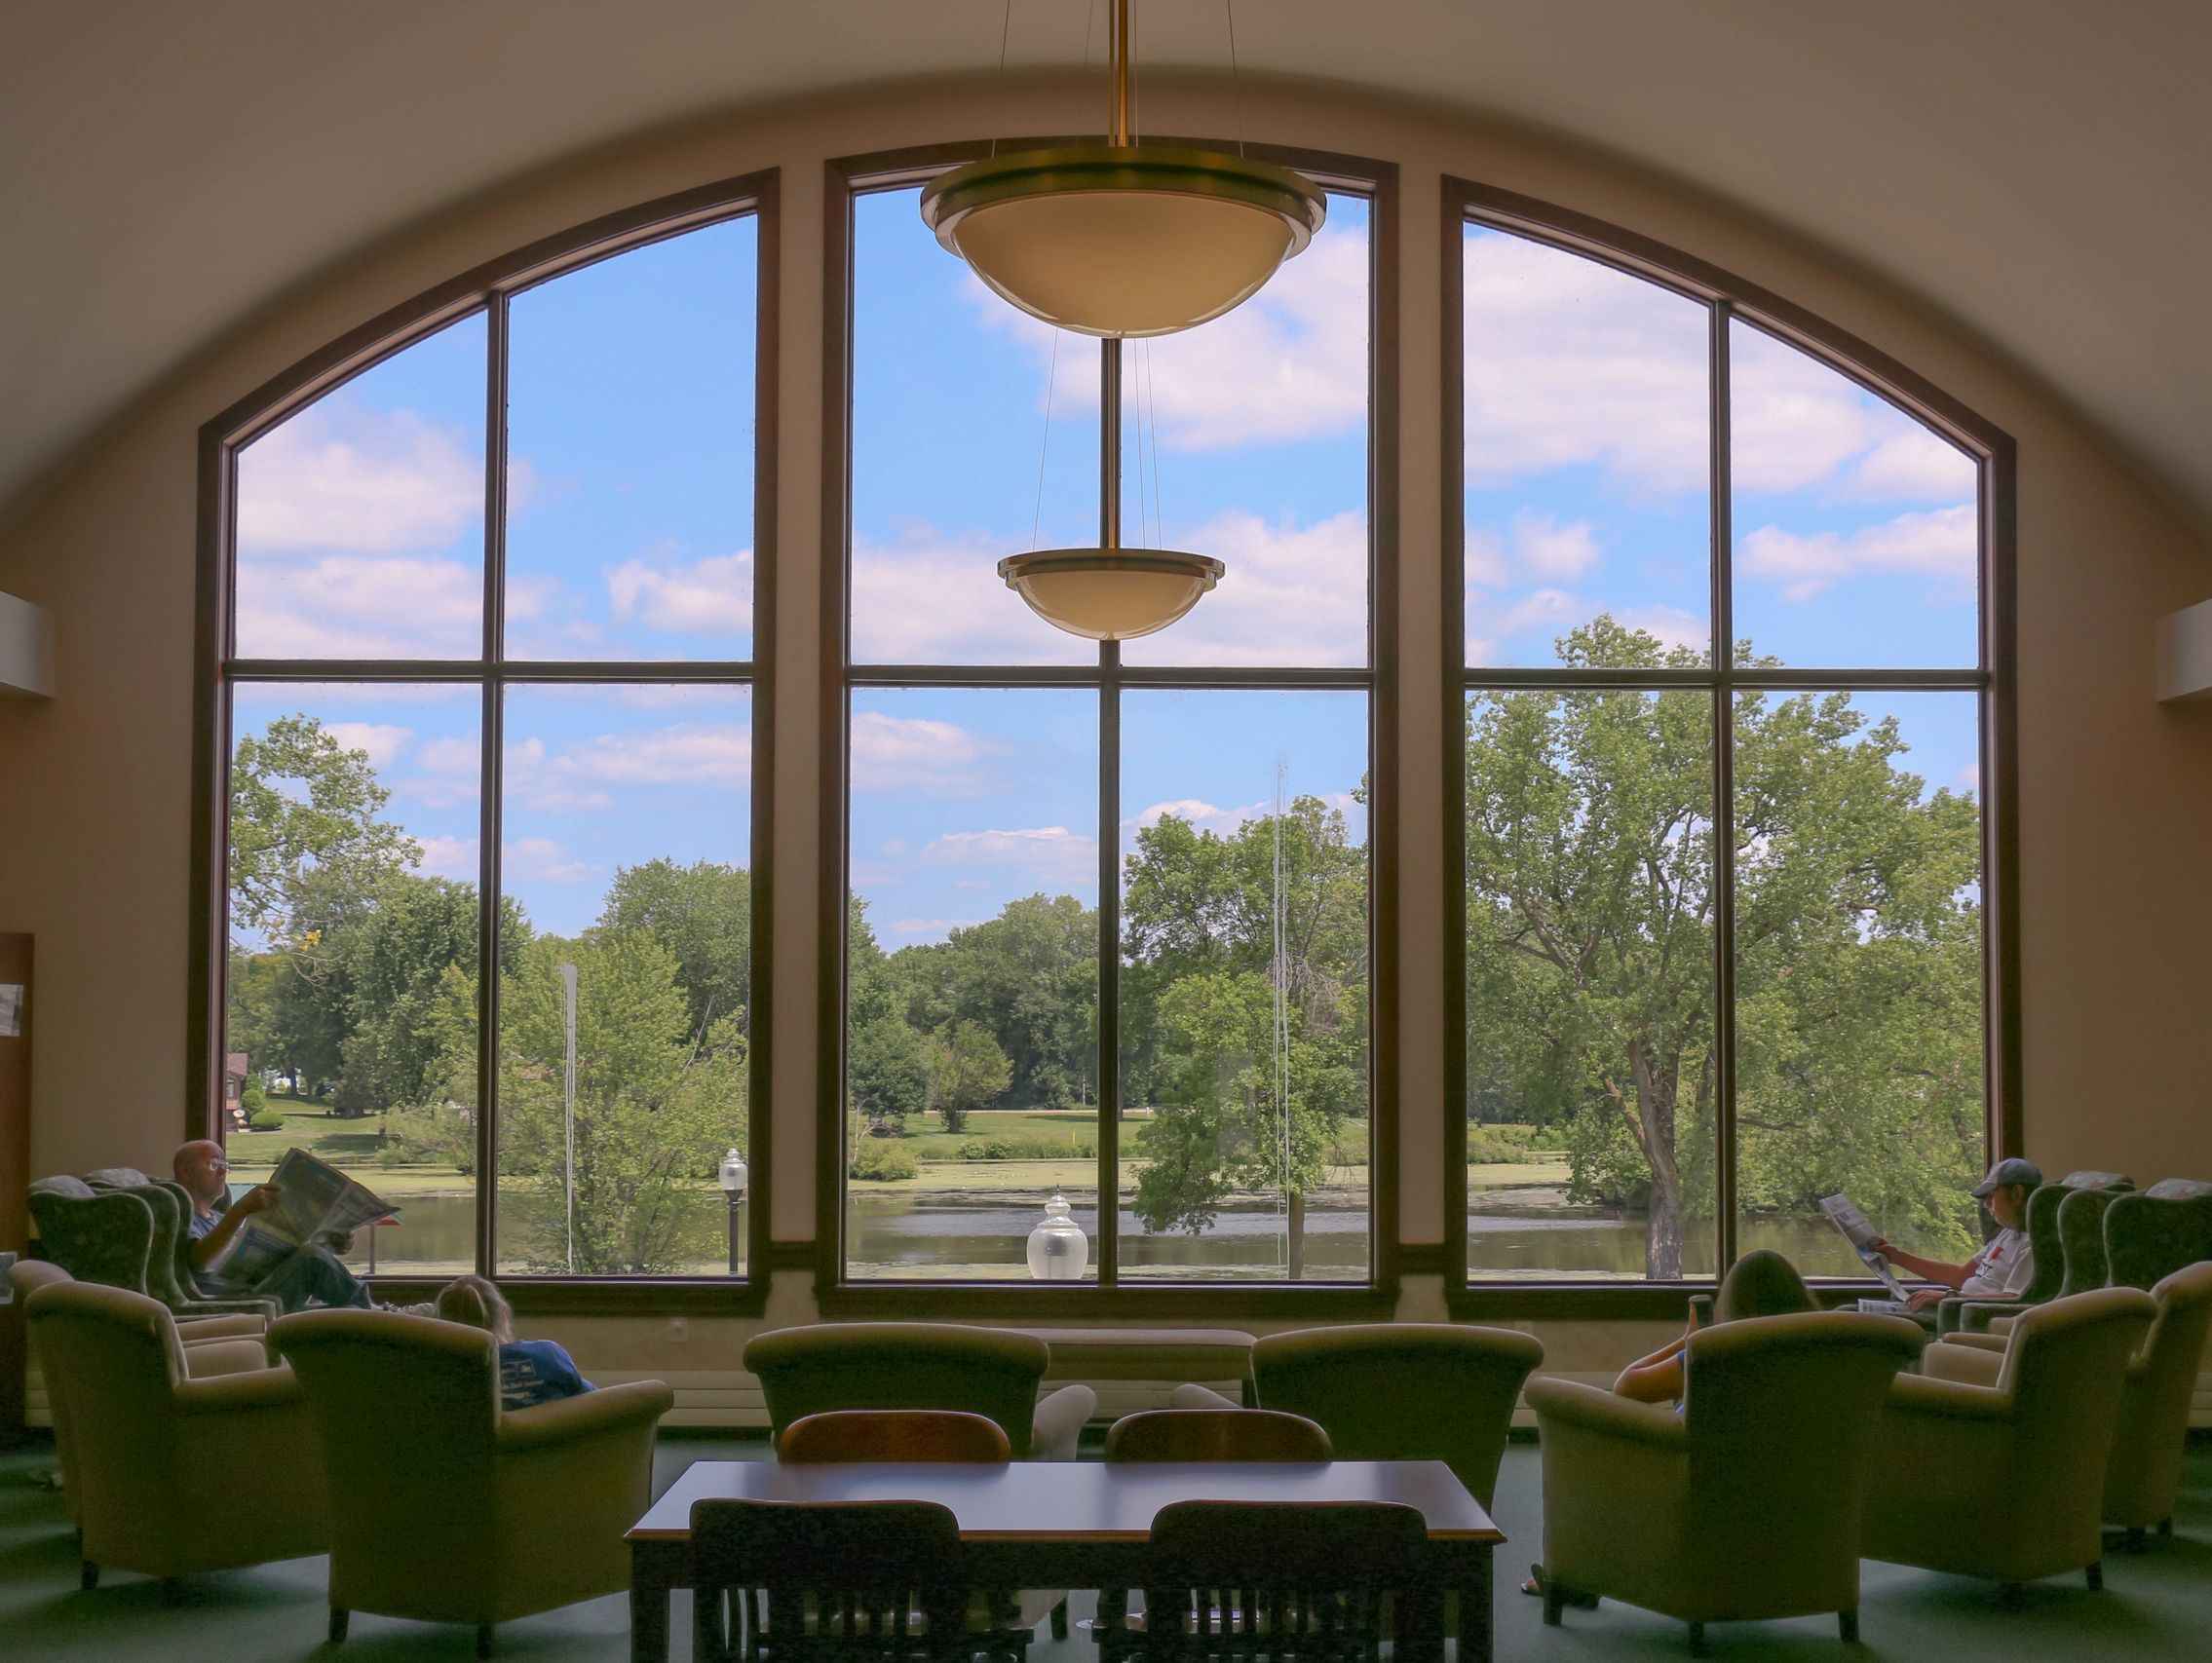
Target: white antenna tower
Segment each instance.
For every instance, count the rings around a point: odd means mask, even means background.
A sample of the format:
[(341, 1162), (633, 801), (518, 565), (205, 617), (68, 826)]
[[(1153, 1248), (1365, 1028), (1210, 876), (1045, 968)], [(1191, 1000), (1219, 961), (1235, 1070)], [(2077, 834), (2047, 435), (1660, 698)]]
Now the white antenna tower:
[(1279, 755), (1277, 759), (1273, 831), (1272, 964), (1273, 1001), (1272, 1065), (1275, 1104), (1278, 1119), (1278, 1180), (1277, 1200), (1283, 1265), (1289, 1264), (1288, 1204), (1291, 1178), (1289, 978), (1289, 911), (1285, 870), (1284, 821), (1287, 806), (1287, 760)]

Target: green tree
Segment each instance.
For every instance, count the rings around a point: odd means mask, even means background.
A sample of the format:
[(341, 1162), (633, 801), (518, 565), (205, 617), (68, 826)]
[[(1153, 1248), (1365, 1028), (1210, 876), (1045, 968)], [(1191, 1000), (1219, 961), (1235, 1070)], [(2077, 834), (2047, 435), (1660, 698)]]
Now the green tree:
[[(1467, 718), (1468, 1038), (1470, 1110), (1499, 1108), (1561, 1130), (1573, 1164), (1572, 1193), (1643, 1211), (1648, 1275), (1681, 1275), (1685, 1217), (1711, 1210), (1715, 1144), (1712, 945), (1711, 705), (1705, 692), (1506, 692), (1470, 701)], [(1802, 1204), (1846, 1174), (1883, 1168), (1932, 1206), (1957, 1164), (1961, 1071), (1921, 1072), (1955, 1046), (1927, 1027), (1930, 1011), (1959, 1012), (1956, 978), (1973, 911), (1974, 806), (1892, 765), (1904, 748), (1893, 719), (1871, 724), (1846, 695), (1740, 699), (1735, 714), (1739, 1122), (1756, 1156), (1738, 1192), (1752, 1204)], [(1699, 660), (1602, 617), (1560, 640), (1563, 664), (1690, 668)], [(1867, 1136), (1866, 1100), (1880, 1097), (1893, 1126), (1914, 1119), (1924, 1130), (1900, 1144)], [(1846, 1006), (1877, 986), (1896, 993), (1918, 982), (1930, 990), (1880, 1010)], [(1954, 1142), (1951, 1157), (1925, 1166), (1929, 1123)], [(1979, 1080), (1970, 1095), (1978, 1144)]]
[(931, 1057), (928, 1038), (914, 1030), (899, 1015), (885, 1014), (853, 1030), (848, 1059), (848, 1081), (853, 1107), (880, 1131), (901, 1131), (906, 1115), (925, 1113), (929, 1105)]
[(422, 851), (400, 828), (380, 817), (391, 794), (378, 781), (366, 751), (347, 748), (313, 716), (302, 714), (273, 718), (261, 737), (248, 736), (237, 741), (231, 772), (229, 888), (232, 925), (299, 948), (342, 919), (379, 877), (418, 865)]
[(1364, 851), (1351, 842), (1344, 813), (1316, 797), (1302, 796), (1282, 815), (1253, 818), (1226, 839), (1169, 814), (1142, 831), (1125, 864), (1125, 1083), (1144, 1077), (1156, 1098), (1154, 1116), (1136, 1140), (1147, 1163), (1139, 1175), (1134, 1208), (1151, 1229), (1204, 1229), (1232, 1191), (1281, 1194), (1288, 1217), (1289, 1275), (1304, 1275), (1307, 1197), (1325, 1181), (1324, 1153), (1345, 1118), (1366, 1111), (1366, 878)]
[(942, 945), (903, 948), (886, 964), (886, 975), (908, 1020), (916, 1027), (938, 1031), (949, 1023), (973, 1021), (987, 1031), (1011, 1063), (1011, 1082), (1005, 1096), (1011, 1108), (1062, 1108), (1094, 1100), (1097, 966), (1096, 913), (1072, 897), (1035, 894), (1009, 902), (995, 920), (954, 930)]
[(970, 1112), (990, 1107), (1008, 1091), (1012, 1079), (1011, 1063), (987, 1030), (973, 1020), (963, 1020), (931, 1038), (931, 1100), (948, 1132), (961, 1132)]
[(618, 869), (604, 900), (597, 926), (604, 933), (637, 928), (651, 935), (675, 958), (677, 981), (686, 994), (693, 1033), (702, 1033), (714, 1019), (750, 1008), (751, 881), (745, 868), (704, 860), (686, 866), (664, 857)]
[(502, 991), (501, 1146), (503, 1173), (518, 1175), (535, 1204), (528, 1212), (532, 1265), (545, 1269), (571, 1268), (566, 1214), (565, 1016), (561, 965), (577, 967), (573, 1269), (588, 1274), (664, 1273), (704, 1251), (706, 1211), (700, 1204), (722, 1151), (746, 1139), (748, 1055), (741, 1012), (714, 1021), (702, 1043), (695, 1043), (674, 956), (643, 932), (627, 931), (599, 939), (538, 938), (527, 944)]

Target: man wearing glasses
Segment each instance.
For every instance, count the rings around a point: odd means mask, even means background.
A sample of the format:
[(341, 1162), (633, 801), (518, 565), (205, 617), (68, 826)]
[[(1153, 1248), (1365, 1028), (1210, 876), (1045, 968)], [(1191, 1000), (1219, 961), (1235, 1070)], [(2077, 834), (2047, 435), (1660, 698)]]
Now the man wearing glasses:
[[(191, 1264), (202, 1292), (212, 1297), (253, 1296), (278, 1299), (287, 1313), (314, 1304), (368, 1308), (372, 1304), (367, 1286), (353, 1275), (329, 1249), (316, 1242), (300, 1247), (252, 1287), (238, 1287), (223, 1276), (220, 1266), (237, 1232), (248, 1217), (276, 1203), (276, 1187), (267, 1182), (228, 1200), (227, 1160), (220, 1145), (210, 1140), (194, 1140), (178, 1148), (172, 1163), (174, 1177), (193, 1198)], [(348, 1243), (335, 1244), (341, 1253)]]

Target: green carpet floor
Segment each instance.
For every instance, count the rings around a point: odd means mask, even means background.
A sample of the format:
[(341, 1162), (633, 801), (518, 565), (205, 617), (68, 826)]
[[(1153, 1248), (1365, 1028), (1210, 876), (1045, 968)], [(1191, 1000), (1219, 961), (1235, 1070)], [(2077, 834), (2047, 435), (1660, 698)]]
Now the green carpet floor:
[[(33, 1482), (53, 1461), (51, 1447), (36, 1445), (0, 1455), (0, 1659), (7, 1663), (120, 1658), (243, 1663), (314, 1658), (323, 1663), (405, 1663), (473, 1657), (473, 1633), (356, 1614), (350, 1639), (339, 1648), (324, 1644), (325, 1563), (318, 1557), (193, 1580), (179, 1606), (166, 1606), (152, 1581), (117, 1573), (91, 1594), (78, 1591), (76, 1558), (58, 1495)], [(2023, 1611), (2005, 1612), (1988, 1585), (1871, 1563), (1864, 1569), (1862, 1658), (2016, 1663), (2044, 1659), (2186, 1660), (2212, 1657), (2212, 1444), (2193, 1448), (2177, 1537), (2137, 1556), (2115, 1551), (2101, 1596), (2073, 1579), (2038, 1585)], [(1537, 1601), (1512, 1591), (1539, 1540), (1539, 1451), (1519, 1443), (1506, 1454), (1497, 1515), (1511, 1539), (1499, 1558), (1498, 1657), (1562, 1663), (1631, 1663), (1687, 1656), (1683, 1627), (1611, 1602), (1595, 1612), (1570, 1611), (1563, 1629), (1543, 1629)], [(502, 1627), (497, 1656), (520, 1663), (621, 1663), (628, 1655), (627, 1603), (612, 1597)], [(1830, 1618), (1715, 1627), (1713, 1656), (1848, 1663)], [(758, 1455), (760, 1443), (667, 1435), (656, 1460), (657, 1489), (696, 1459)], [(1035, 1663), (1087, 1663), (1094, 1654), (1080, 1633), (1067, 1644), (1038, 1644)], [(221, 1530), (222, 1474), (208, 1474), (205, 1528)], [(676, 1597), (676, 1658), (689, 1657), (687, 1599)]]

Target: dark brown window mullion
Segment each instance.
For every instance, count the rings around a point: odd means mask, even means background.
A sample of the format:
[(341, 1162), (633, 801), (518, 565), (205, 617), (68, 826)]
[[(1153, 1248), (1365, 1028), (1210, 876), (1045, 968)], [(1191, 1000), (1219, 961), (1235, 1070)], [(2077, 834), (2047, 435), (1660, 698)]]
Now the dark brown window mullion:
[(504, 566), (506, 549), (509, 306), (507, 294), (494, 292), (487, 305), (487, 344), (483, 607), (483, 679), (480, 734), (479, 873), (477, 1012), (478, 1039), (476, 1144), (477, 1202), (476, 1257), (478, 1275), (496, 1274), (496, 1206), (498, 1164), (499, 1002), (503, 711), (499, 667), (504, 656)]
[(1735, 965), (1734, 673), (1732, 445), (1729, 334), (1732, 307), (1724, 298), (1709, 306), (1709, 440), (1710, 604), (1715, 682), (1710, 695), (1712, 722), (1712, 857), (1714, 971), (1712, 1036), (1715, 1080), (1715, 1138), (1716, 1277), (1735, 1263), (1736, 1239), (1736, 1096)]
[[(1098, 1127), (1098, 1286), (1116, 1287), (1119, 1277), (1119, 1131), (1121, 1108), (1119, 825), (1121, 756), (1120, 716), (1120, 655), (1118, 642), (1099, 644), (1097, 692), (1099, 734), (1097, 811), (1098, 845), (1096, 1076)], [(1118, 338), (1101, 339), (1100, 541), (1105, 548), (1121, 546), (1121, 396), (1123, 344)]]

